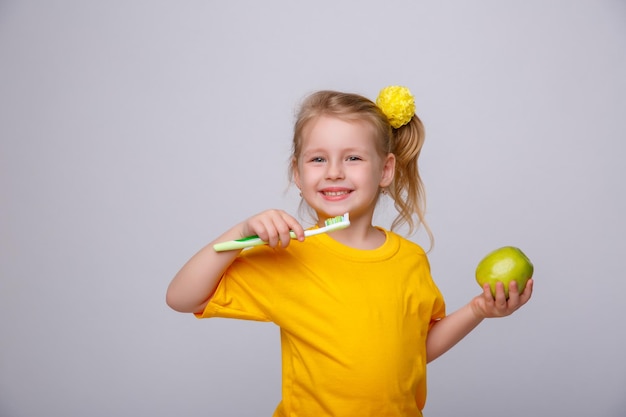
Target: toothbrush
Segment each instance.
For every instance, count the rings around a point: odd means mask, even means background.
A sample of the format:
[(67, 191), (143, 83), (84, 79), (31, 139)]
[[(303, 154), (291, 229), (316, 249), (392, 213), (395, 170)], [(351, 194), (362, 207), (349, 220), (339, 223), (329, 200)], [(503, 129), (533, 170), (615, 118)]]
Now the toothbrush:
[[(267, 244), (268, 242), (264, 241), (257, 236), (253, 235), (241, 239), (228, 241), (215, 244), (213, 247), (216, 252), (235, 250)], [(338, 216), (325, 220), (325, 226), (320, 228), (305, 230), (304, 234), (306, 237), (310, 236), (342, 229), (350, 226), (349, 215), (350, 214), (346, 213), (342, 216)], [(290, 234), (292, 239), (297, 238), (293, 230)]]

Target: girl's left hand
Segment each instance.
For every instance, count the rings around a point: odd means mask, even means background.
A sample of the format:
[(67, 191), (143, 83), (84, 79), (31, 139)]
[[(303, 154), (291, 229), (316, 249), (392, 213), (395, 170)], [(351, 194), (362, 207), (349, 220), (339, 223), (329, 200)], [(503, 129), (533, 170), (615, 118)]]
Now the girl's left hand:
[(487, 318), (504, 317), (511, 314), (528, 302), (532, 295), (533, 281), (531, 278), (527, 283), (523, 293), (519, 293), (518, 287), (516, 281), (511, 281), (509, 285), (509, 298), (507, 301), (504, 290), (504, 284), (500, 282), (496, 282), (496, 294), (494, 299), (488, 283), (483, 286), (483, 293), (472, 300), (471, 305), (475, 315), (479, 318)]

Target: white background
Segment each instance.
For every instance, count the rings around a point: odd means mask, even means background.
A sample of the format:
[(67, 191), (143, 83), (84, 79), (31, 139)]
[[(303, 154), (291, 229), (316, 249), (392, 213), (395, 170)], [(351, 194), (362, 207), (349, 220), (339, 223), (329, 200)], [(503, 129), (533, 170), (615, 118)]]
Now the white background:
[[(473, 270), (484, 254), (502, 245), (520, 246), (535, 263), (536, 292), (530, 303), (512, 317), (487, 321), (453, 350), (429, 366), (429, 394), (425, 416), (624, 416), (626, 412), (625, 235), (626, 2), (618, 0), (434, 1), (81, 1), (4, 1), (0, 1), (0, 411), (1, 417), (78, 416), (270, 416), (280, 397), (280, 359), (278, 329), (272, 324), (218, 319), (202, 321), (167, 309), (163, 298), (170, 279), (193, 253), (229, 226), (263, 209), (278, 207), (296, 213), (298, 196), (287, 185), (286, 169), (295, 109), (304, 95), (319, 89), (339, 89), (374, 97), (387, 84), (407, 85), (417, 97), (417, 110), (428, 130), (421, 164), (428, 195), (428, 219), (437, 239), (430, 256), (433, 274), (452, 312), (479, 292)], [(393, 212), (382, 203), (379, 223), (387, 227)], [(423, 232), (412, 238), (426, 245)]]

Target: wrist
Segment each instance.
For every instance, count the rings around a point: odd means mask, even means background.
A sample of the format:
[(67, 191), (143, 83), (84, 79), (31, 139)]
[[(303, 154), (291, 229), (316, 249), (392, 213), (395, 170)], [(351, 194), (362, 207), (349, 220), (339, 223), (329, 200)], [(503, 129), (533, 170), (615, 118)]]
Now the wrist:
[(481, 302), (482, 304), (481, 296), (477, 296), (472, 299), (472, 300), (469, 305), (473, 318), (479, 323), (486, 318), (487, 318), (482, 307)]

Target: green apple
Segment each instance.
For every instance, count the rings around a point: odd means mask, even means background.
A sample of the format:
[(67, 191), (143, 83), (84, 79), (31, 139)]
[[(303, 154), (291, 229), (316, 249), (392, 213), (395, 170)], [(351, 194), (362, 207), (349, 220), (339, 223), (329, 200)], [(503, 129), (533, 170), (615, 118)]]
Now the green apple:
[(508, 300), (509, 294), (509, 282), (516, 281), (520, 293), (522, 293), (528, 280), (532, 277), (534, 270), (534, 266), (526, 255), (518, 248), (511, 246), (506, 246), (495, 250), (485, 256), (479, 263), (476, 270), (476, 280), (481, 287), (487, 282), (490, 286), (492, 295), (495, 297), (495, 286), (498, 281), (503, 282), (506, 297)]

